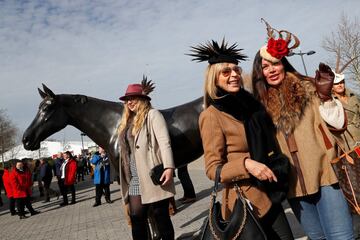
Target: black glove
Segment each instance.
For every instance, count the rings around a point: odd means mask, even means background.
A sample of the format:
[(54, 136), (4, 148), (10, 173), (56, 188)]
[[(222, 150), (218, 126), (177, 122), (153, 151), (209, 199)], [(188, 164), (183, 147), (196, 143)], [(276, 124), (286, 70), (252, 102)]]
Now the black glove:
[(323, 63), (319, 63), (319, 68), (320, 69), (316, 70), (315, 83), (316, 90), (320, 99), (324, 102), (332, 99), (331, 90), (332, 92), (333, 83), (335, 75), (334, 74), (329, 66)]

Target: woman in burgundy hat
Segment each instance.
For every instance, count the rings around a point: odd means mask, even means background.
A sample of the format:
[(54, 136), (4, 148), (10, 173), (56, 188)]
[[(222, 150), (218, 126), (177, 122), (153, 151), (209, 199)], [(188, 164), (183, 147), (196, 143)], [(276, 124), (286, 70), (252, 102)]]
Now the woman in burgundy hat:
[[(169, 214), (169, 199), (175, 195), (175, 188), (173, 180), (173, 172), (175, 167), (170, 143), (170, 139), (165, 120), (159, 111), (152, 108), (150, 101), (151, 99), (148, 95), (154, 88), (153, 84), (144, 77), (141, 84), (130, 84), (128, 87), (124, 96), (119, 98), (125, 102), (123, 112), (118, 129), (120, 146), (120, 181), (122, 197), (131, 221), (133, 239), (148, 239), (149, 234), (147, 220), (149, 207), (152, 206), (154, 217), (161, 239), (174, 239), (174, 229)], [(154, 183), (149, 173), (156, 166), (162, 164), (164, 170), (160, 177), (158, 184)]]

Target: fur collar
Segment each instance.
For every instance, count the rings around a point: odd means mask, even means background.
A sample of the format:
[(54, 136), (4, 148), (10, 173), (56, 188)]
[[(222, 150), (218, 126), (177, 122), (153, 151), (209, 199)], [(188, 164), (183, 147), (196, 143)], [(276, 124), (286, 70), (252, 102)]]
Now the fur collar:
[(270, 86), (268, 89), (268, 97), (266, 106), (267, 110), (271, 116), (274, 123), (277, 129), (287, 135), (291, 134), (299, 123), (304, 115), (304, 111), (306, 107), (309, 103), (314, 94), (315, 89), (312, 83), (308, 81), (301, 79), (294, 74), (287, 71), (285, 78), (280, 86), (276, 88)]

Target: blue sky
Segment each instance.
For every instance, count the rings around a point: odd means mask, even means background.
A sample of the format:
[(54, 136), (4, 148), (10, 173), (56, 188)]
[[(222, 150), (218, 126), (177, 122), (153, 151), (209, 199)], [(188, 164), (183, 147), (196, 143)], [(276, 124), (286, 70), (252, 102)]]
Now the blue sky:
[[(76, 93), (118, 102), (118, 97), (123, 94), (128, 84), (140, 81), (144, 72), (155, 82), (156, 88), (152, 96), (154, 106), (158, 108), (167, 108), (190, 101), (202, 95), (203, 77), (206, 64), (192, 62), (186, 54), (191, 46), (211, 39), (220, 40), (224, 37), (231, 43), (236, 41), (250, 60), (241, 64), (245, 72), (250, 72), (253, 58), (257, 50), (266, 43), (266, 29), (260, 19), (264, 18), (275, 28), (288, 30), (298, 36), (301, 42), (300, 46), (302, 51), (316, 50), (316, 54), (304, 58), (309, 75), (313, 75), (319, 61), (328, 61), (331, 56), (321, 48), (322, 39), (336, 29), (342, 13), (353, 19), (360, 9), (360, 1), (320, 0), (316, 1), (306, 0), (301, 1), (287, 0), (270, 1), (250, 0), (210, 0), (204, 1), (170, 0), (145, 1), (137, 0), (126, 1), (118, 0), (96, 1), (81, 0), (71, 1), (46, 1), (42, 0), (22, 1), (0, 1), (0, 109), (6, 109), (9, 116), (19, 128), (22, 133), (35, 116), (40, 100), (37, 90), (43, 82), (56, 93)], [(80, 140), (80, 132), (68, 126), (66, 129), (56, 134), (51, 138)], [(304, 72), (300, 56), (294, 56), (288, 59), (300, 72)]]

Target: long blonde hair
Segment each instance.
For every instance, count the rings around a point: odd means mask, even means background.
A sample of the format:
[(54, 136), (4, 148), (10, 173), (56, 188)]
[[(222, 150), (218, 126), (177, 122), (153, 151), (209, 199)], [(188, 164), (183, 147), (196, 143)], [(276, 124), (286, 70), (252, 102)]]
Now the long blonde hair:
[(149, 111), (152, 107), (150, 101), (146, 99), (142, 98), (138, 98), (138, 102), (136, 104), (136, 112), (134, 112), (130, 111), (128, 107), (124, 106), (123, 112), (122, 115), (118, 129), (118, 134), (119, 134), (126, 128), (128, 124), (133, 123), (132, 134), (134, 136), (139, 132), (145, 121), (147, 115)]

